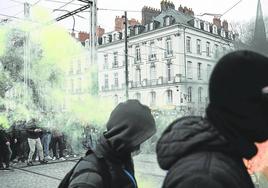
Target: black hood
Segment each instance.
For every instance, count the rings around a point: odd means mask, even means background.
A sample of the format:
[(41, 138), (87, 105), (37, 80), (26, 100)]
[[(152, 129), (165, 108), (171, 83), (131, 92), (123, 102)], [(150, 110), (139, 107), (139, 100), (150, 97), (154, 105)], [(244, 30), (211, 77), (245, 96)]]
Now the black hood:
[(176, 161), (184, 157), (189, 154), (196, 152), (203, 151), (208, 151), (223, 152), (228, 154), (235, 155), (233, 150), (228, 144), (228, 143), (222, 135), (220, 135), (218, 131), (204, 119), (200, 117), (184, 117), (173, 122), (163, 133), (157, 144), (156, 150), (157, 154), (157, 159), (159, 164), (161, 168), (165, 170), (169, 170)]
[(101, 143), (97, 148), (97, 150), (101, 150), (100, 147), (108, 147), (118, 155), (127, 155), (136, 149), (137, 145), (138, 146), (152, 136), (156, 131), (155, 121), (152, 115), (150, 110), (147, 106), (143, 105), (137, 100), (128, 100), (127, 102), (121, 103), (113, 110), (107, 123), (107, 130), (101, 138), (100, 143)]
[(207, 109), (207, 117), (212, 124), (240, 151), (241, 157), (250, 158), (256, 154), (257, 150), (254, 144), (256, 142), (262, 142), (268, 139), (268, 100), (262, 93), (262, 89), (268, 85), (268, 58), (256, 53), (249, 51), (237, 51), (229, 54), (220, 59), (213, 71), (210, 79), (209, 88), (209, 95), (210, 103)]

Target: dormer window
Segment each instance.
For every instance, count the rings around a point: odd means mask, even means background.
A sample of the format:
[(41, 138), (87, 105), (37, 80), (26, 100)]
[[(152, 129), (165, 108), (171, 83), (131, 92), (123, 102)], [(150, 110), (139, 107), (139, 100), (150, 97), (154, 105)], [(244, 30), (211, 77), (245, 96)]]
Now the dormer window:
[(217, 26), (215, 25), (213, 25), (212, 30), (213, 34), (217, 34)]
[(210, 23), (206, 22), (204, 24), (204, 30), (210, 32), (209, 24)]
[(108, 43), (107, 40), (107, 36), (103, 36), (103, 42), (104, 44)]
[(150, 24), (150, 30), (153, 30), (154, 28), (154, 23), (152, 21)]
[(116, 41), (117, 39), (117, 33), (114, 33), (113, 36), (113, 41)]
[(149, 25), (147, 23), (145, 26), (145, 31), (146, 33), (149, 29), (148, 30)]
[(200, 20), (196, 19), (194, 21), (194, 27), (201, 29), (199, 28), (201, 28), (200, 25)]
[(221, 31), (221, 36), (225, 38), (226, 36), (225, 30), (222, 28)]
[(139, 27), (137, 27), (139, 26), (135, 27), (135, 35), (138, 35), (139, 33)]
[(166, 20), (165, 19), (166, 26), (169, 26), (170, 24), (170, 20), (171, 20), (169, 16), (165, 18)]
[(234, 39), (233, 34), (234, 33), (230, 32), (228, 34), (229, 39), (233, 40)]

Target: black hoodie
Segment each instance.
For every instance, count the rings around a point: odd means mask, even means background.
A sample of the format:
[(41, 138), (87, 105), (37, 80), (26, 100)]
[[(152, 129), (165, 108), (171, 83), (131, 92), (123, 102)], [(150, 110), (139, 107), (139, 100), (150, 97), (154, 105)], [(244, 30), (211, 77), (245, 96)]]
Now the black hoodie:
[(200, 117), (184, 117), (173, 122), (163, 133), (157, 144), (157, 156), (158, 162), (161, 168), (168, 171), (162, 187), (165, 188), (254, 188), (253, 184), (240, 156), (230, 144), (207, 120)]
[[(137, 187), (134, 175), (134, 168), (131, 156), (131, 152), (138, 148), (138, 146), (153, 135), (156, 131), (155, 122), (150, 110), (147, 106), (142, 105), (138, 100), (128, 100), (127, 102), (121, 103), (113, 110), (106, 125), (107, 130), (100, 138), (93, 155), (90, 155), (91, 158), (86, 162), (82, 161), (81, 165), (77, 166), (74, 173), (69, 187), (74, 188), (81, 187), (104, 188), (104, 180), (99, 171), (100, 165), (96, 159), (103, 159), (109, 168), (110, 180), (109, 184), (111, 188), (133, 188)], [(84, 170), (85, 172), (75, 178), (76, 174)]]

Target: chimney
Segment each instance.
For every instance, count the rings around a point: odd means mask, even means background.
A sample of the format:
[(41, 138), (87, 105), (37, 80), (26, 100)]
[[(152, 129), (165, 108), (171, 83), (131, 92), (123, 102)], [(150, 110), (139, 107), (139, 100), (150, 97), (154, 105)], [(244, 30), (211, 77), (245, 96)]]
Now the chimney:
[(74, 39), (75, 37), (75, 33), (73, 32), (72, 31), (71, 35)]
[(222, 23), (223, 29), (226, 31), (228, 31), (228, 23), (225, 19)]
[(105, 33), (105, 29), (100, 27), (99, 25), (96, 31), (96, 36), (99, 37), (103, 37), (101, 36)]
[(184, 10), (183, 8), (180, 4), (180, 8), (179, 6), (178, 11), (182, 12), (183, 14)]
[(81, 32), (81, 30), (78, 34), (78, 40), (81, 42), (85, 42), (86, 39), (89, 39), (89, 34), (85, 32)]
[(218, 17), (214, 17), (213, 20), (213, 24), (217, 26), (219, 28), (221, 28), (221, 19)]

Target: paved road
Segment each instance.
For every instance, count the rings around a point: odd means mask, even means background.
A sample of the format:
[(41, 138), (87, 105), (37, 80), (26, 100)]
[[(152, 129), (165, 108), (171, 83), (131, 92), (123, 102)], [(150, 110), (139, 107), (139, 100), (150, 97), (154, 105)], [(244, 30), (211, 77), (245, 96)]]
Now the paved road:
[[(60, 181), (68, 171), (72, 168), (76, 161), (66, 161), (62, 162), (51, 163), (46, 165), (38, 165), (30, 167), (25, 167), (25, 165), (20, 165), (16, 167), (16, 165), (12, 171), (0, 171), (0, 188), (56, 188)], [(162, 183), (165, 172), (159, 169), (155, 159), (155, 155), (140, 155), (136, 157), (135, 156), (134, 161), (136, 170), (136, 174), (139, 184), (139, 188), (160, 188)]]

